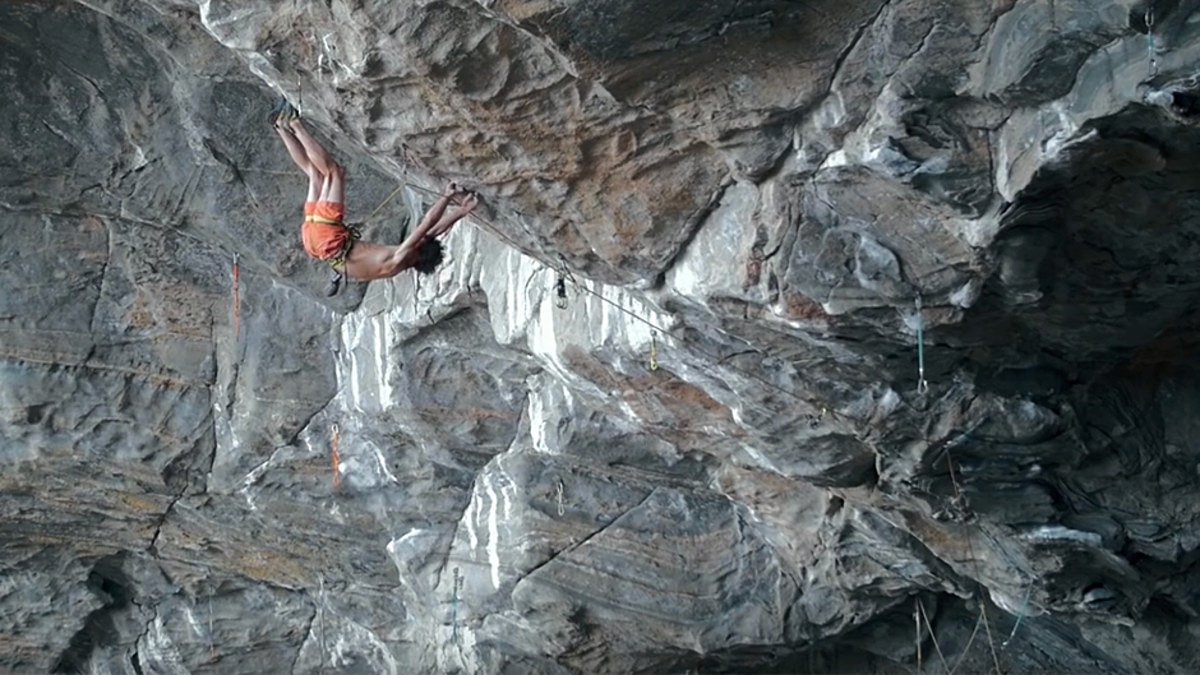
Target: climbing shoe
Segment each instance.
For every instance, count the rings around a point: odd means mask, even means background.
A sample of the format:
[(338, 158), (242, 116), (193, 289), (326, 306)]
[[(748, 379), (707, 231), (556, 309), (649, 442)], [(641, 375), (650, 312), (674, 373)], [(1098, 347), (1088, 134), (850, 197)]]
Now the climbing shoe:
[(338, 294), (341, 288), (343, 280), (343, 275), (339, 272), (335, 271), (331, 277), (325, 289), (325, 295), (328, 297), (332, 297)]
[(269, 124), (273, 127), (279, 127), (281, 124), (285, 126), (292, 121), (300, 117), (300, 113), (285, 97), (281, 97), (272, 109), (268, 118)]

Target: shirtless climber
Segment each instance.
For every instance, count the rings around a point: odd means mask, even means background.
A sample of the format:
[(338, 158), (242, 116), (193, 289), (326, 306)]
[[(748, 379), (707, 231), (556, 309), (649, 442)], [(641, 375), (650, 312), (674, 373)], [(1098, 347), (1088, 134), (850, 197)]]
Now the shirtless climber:
[[(451, 182), (409, 236), (399, 246), (385, 246), (358, 240), (358, 230), (344, 223), (345, 171), (302, 125), (298, 111), (284, 99), (271, 111), (270, 122), (283, 141), (291, 158), (309, 178), (302, 230), (303, 247), (315, 259), (329, 261), (335, 273), (326, 291), (327, 295), (337, 294), (344, 274), (351, 278), (365, 281), (392, 277), (411, 267), (429, 273), (441, 261), (441, 245), (435, 240), (475, 208), (478, 202), (476, 196)], [(447, 215), (446, 209), (452, 201), (459, 205)]]

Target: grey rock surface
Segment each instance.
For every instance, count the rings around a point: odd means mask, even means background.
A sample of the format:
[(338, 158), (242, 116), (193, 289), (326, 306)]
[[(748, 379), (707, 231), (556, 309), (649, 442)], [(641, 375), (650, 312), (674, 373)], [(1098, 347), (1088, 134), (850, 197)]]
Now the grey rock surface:
[[(922, 0), (421, 1), (81, 0), (0, 4), (0, 440), (0, 670), (16, 673), (247, 673), (1188, 672), (1200, 667), (1197, 584), (1200, 373), (1195, 309), (1200, 298), (1200, 204), (1197, 200), (1200, 5), (1190, 0)], [(327, 274), (297, 243), (304, 183), (264, 120), (283, 93), (348, 167), (350, 215), (373, 241), (396, 242), (448, 179), (479, 190), (485, 205), (447, 237), (447, 260), (434, 275), (355, 284), (332, 300), (321, 293)]]

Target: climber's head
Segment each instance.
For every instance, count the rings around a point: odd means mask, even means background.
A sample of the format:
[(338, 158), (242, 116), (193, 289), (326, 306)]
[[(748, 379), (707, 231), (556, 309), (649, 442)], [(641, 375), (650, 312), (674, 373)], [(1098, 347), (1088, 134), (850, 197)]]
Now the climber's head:
[(413, 265), (413, 269), (422, 274), (432, 274), (444, 259), (444, 254), (443, 247), (440, 241), (436, 239), (429, 239), (421, 248), (418, 252), (418, 261)]

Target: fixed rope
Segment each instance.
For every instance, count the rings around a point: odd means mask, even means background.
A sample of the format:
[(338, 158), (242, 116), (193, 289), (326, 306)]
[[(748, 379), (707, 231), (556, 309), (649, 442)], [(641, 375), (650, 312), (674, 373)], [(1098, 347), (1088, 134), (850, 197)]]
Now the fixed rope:
[(1001, 649), (1005, 649), (1015, 636), (1024, 617), (1028, 609), (1032, 590), (1032, 583), (1027, 587), (1027, 591), (1022, 606), (1017, 615), (1017, 619), (1009, 636), (1001, 645)]
[(941, 648), (926, 611), (925, 610), (922, 602), (918, 599), (917, 603), (918, 605), (920, 617), (924, 622), (925, 626), (929, 633), (937, 654), (944, 670), (949, 674), (949, 667)]
[(402, 183), (391, 192), (362, 222), (365, 223), (371, 220), (405, 188), (410, 186), (404, 183)]

